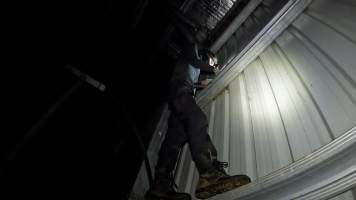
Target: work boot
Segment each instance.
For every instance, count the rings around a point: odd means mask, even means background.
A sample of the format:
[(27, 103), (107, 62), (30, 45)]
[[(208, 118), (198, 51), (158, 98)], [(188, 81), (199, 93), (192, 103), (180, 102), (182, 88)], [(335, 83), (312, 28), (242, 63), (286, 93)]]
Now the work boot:
[(173, 186), (175, 185), (171, 178), (167, 177), (156, 177), (156, 178), (153, 185), (146, 194), (145, 196), (146, 200), (191, 200), (191, 198), (190, 194), (186, 193), (179, 193), (174, 190)]
[(227, 167), (227, 162), (220, 162), (216, 160), (213, 162), (214, 167), (203, 174), (201, 174), (195, 192), (195, 196), (200, 199), (206, 199), (216, 195), (222, 193), (226, 192), (251, 182), (250, 178), (246, 175), (241, 175), (229, 176), (223, 168)]

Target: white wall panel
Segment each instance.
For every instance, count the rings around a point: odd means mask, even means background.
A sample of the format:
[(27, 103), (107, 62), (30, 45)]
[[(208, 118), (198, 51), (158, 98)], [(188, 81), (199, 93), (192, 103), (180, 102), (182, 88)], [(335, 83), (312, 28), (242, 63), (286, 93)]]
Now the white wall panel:
[(258, 177), (263, 176), (284, 166), (292, 162), (292, 156), (290, 152), (289, 143), (285, 133), (284, 126), (279, 113), (279, 109), (276, 102), (267, 77), (260, 59), (256, 59), (244, 72), (247, 88), (247, 92), (250, 104), (253, 130), (255, 142), (257, 167)]
[[(199, 175), (194, 163), (191, 158), (190, 150), (188, 145), (185, 145), (185, 146), (182, 151), (183, 151), (182, 158), (177, 169), (177, 173), (176, 178), (175, 180), (178, 186), (178, 191), (183, 191), (194, 194), (196, 185), (198, 181)], [(208, 132), (210, 136), (211, 137), (212, 137), (214, 132), (215, 108), (215, 101), (210, 102), (206, 107), (202, 108), (203, 111), (206, 115), (209, 122)], [(193, 196), (193, 199), (195, 199), (195, 196)]]
[(252, 124), (250, 112), (250, 108), (247, 96), (245, 81), (243, 76), (240, 76), (229, 85), (230, 97), (230, 142), (229, 140), (230, 148), (230, 155), (229, 159), (230, 163), (230, 174), (248, 174), (252, 180), (256, 179), (256, 175), (257, 171), (256, 166), (255, 149), (254, 138), (252, 130)]
[[(219, 93), (204, 111), (209, 114), (209, 134), (217, 148), (219, 160), (228, 161), (230, 165), (229, 174), (247, 174), (254, 180), (265, 176), (291, 163), (303, 158), (342, 135), (356, 125), (356, 0), (314, 0), (312, 4), (262, 53), (240, 73), (236, 77), (224, 90)], [(355, 190), (351, 190), (333, 199), (352, 199)]]
[(215, 111), (214, 124), (213, 131), (212, 140), (218, 152), (218, 159), (223, 161), (226, 156), (223, 154), (227, 153), (225, 151), (224, 145), (226, 134), (225, 134), (228, 130), (225, 129), (229, 128), (225, 126), (225, 123), (228, 118), (226, 120), (226, 110), (225, 108), (226, 106), (225, 90), (223, 93), (216, 98), (215, 105)]
[[(230, 157), (230, 151), (231, 153), (230, 146), (230, 118), (229, 113), (230, 115), (230, 110), (229, 105), (230, 107), (229, 100), (229, 91), (227, 90), (225, 90), (223, 95), (224, 97), (224, 108), (223, 108), (225, 112), (224, 113), (224, 120), (223, 127), (224, 125), (223, 146), (223, 152), (222, 159), (220, 160), (228, 162)], [(227, 172), (229, 172), (230, 167), (229, 165), (226, 169)], [(232, 145), (237, 145), (233, 143)]]
[(329, 125), (334, 137), (336, 137), (350, 129), (355, 123), (352, 116), (355, 116), (355, 105), (342, 89), (342, 88), (319, 60), (307, 47), (303, 42), (307, 42), (299, 39), (292, 31), (296, 29), (288, 29), (277, 39), (277, 43), (284, 53), (287, 59), (293, 67), (296, 73), (300, 78), (304, 84), (306, 92), (309, 92), (312, 97), (315, 101), (321, 112), (320, 114), (324, 116), (327, 124)]
[[(284, 59), (277, 52), (275, 45), (273, 45), (263, 53), (260, 56), (262, 63), (271, 85), (272, 90), (274, 94), (275, 100), (277, 102), (280, 114), (288, 139), (294, 160), (297, 160), (317, 149), (323, 144), (325, 144), (331, 141), (330, 137), (324, 136), (327, 138), (321, 141), (318, 136), (323, 133), (327, 132), (322, 123), (317, 124), (322, 127), (322, 132), (320, 133), (317, 128), (310, 119), (310, 113), (308, 113), (308, 109), (303, 102), (303, 98), (298, 93), (298, 88), (296, 88), (292, 79), (288, 74), (288, 72), (285, 66), (288, 65), (288, 62), (283, 62)], [(295, 81), (299, 82), (297, 77), (294, 77)], [(321, 122), (317, 114), (316, 116), (319, 120)], [(308, 99), (308, 96), (303, 97)]]
[(215, 100), (211, 102), (211, 106), (209, 114), (210, 114), (208, 120), (209, 120), (208, 133), (211, 138), (213, 137), (214, 131), (214, 126), (215, 112), (216, 102)]

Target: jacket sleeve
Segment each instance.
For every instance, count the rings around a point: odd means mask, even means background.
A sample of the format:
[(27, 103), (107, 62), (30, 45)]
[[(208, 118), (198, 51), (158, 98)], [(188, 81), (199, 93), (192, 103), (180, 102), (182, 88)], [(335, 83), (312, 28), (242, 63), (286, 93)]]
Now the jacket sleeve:
[(213, 72), (213, 67), (208, 64), (207, 63), (197, 59), (192, 59), (192, 61), (190, 62), (192, 65), (193, 66), (200, 69), (201, 71), (208, 72)]
[(214, 72), (213, 70), (214, 68), (207, 63), (202, 61), (203, 60), (199, 60), (196, 56), (194, 45), (195, 44), (187, 44), (189, 45), (185, 45), (182, 50), (183, 50), (183, 56), (187, 63), (191, 64), (193, 67), (198, 68), (202, 71), (205, 72)]

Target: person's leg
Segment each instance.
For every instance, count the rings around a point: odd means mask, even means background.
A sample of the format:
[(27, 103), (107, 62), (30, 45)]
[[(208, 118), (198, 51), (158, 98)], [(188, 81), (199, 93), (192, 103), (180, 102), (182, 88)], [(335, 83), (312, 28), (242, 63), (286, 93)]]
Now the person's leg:
[(208, 127), (208, 122), (206, 117), (203, 111), (199, 107), (196, 103), (192, 95), (187, 93), (181, 95), (173, 100), (172, 105), (172, 109), (184, 126), (184, 129), (187, 134), (188, 143), (191, 151), (192, 157), (197, 167), (200, 174), (204, 173), (209, 169), (213, 167), (213, 162), (216, 158), (217, 154), (214, 146), (207, 131)]
[(216, 150), (207, 132), (208, 123), (205, 115), (201, 109), (200, 109), (191, 95), (187, 94), (186, 95), (182, 95), (173, 102), (174, 108), (177, 115), (183, 124), (187, 134), (188, 141), (191, 151), (193, 159), (198, 169), (200, 176), (196, 189), (195, 194), (197, 198), (205, 199), (220, 193), (228, 191), (248, 183), (250, 182), (250, 178), (245, 175), (239, 175), (231, 176), (227, 175), (224, 169), (223, 169), (227, 163), (217, 161), (217, 155)]
[(176, 118), (174, 114), (172, 113), (169, 119), (167, 133), (163, 142), (160, 149), (158, 162), (155, 169), (155, 177), (153, 185), (150, 189), (146, 194), (146, 199), (153, 200), (157, 199), (186, 200), (190, 200), (191, 198), (189, 194), (185, 193), (180, 193), (176, 192), (172, 189), (173, 177), (172, 173), (177, 162), (180, 149), (186, 143), (187, 139), (183, 126), (180, 121)]
[(187, 141), (187, 137), (183, 126), (173, 113), (171, 113), (168, 123), (168, 128), (167, 133), (163, 142), (160, 149), (159, 155), (159, 159), (156, 166), (156, 175), (157, 173), (164, 174), (168, 174), (172, 173), (177, 161), (179, 152), (180, 150)]

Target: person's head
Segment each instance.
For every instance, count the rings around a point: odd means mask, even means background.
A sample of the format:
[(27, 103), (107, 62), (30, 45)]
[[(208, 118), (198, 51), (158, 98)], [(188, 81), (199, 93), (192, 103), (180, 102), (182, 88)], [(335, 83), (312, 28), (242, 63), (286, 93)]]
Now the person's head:
[(203, 61), (207, 63), (211, 66), (213, 66), (217, 64), (218, 63), (216, 55), (214, 53), (207, 49), (202, 49), (198, 51), (199, 56), (201, 59)]
[(197, 26), (195, 30), (196, 30), (195, 33), (195, 39), (196, 39), (198, 43), (203, 44), (208, 38), (209, 32), (208, 28), (207, 28), (204, 26)]

